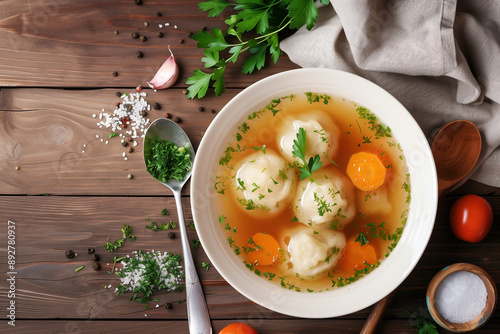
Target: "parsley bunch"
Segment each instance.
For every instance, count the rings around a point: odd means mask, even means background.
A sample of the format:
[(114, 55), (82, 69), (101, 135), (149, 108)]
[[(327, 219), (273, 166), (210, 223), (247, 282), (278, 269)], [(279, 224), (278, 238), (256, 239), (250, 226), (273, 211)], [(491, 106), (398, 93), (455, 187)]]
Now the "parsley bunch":
[[(213, 71), (206, 73), (197, 68), (191, 77), (187, 78), (188, 90), (187, 98), (204, 97), (210, 85), (214, 88), (216, 96), (220, 96), (225, 90), (224, 72), (229, 62), (235, 63), (242, 53), (249, 52), (249, 56), (243, 60), (242, 73), (249, 74), (261, 69), (265, 65), (266, 55), (270, 55), (275, 64), (281, 54), (279, 33), (287, 29), (294, 31), (305, 25), (308, 30), (313, 28), (317, 19), (318, 11), (314, 0), (209, 0), (198, 4), (199, 8), (208, 13), (208, 17), (217, 17), (228, 7), (232, 7), (235, 14), (229, 16), (225, 21), (228, 27), (226, 33), (217, 28), (212, 28), (210, 32), (200, 31), (192, 37), (198, 42), (197, 46), (204, 49), (205, 57), (201, 58), (205, 68)], [(243, 35), (251, 32), (252, 38), (245, 40)], [(328, 4), (330, 0), (319, 0), (323, 4)], [(222, 50), (227, 52), (221, 54)]]

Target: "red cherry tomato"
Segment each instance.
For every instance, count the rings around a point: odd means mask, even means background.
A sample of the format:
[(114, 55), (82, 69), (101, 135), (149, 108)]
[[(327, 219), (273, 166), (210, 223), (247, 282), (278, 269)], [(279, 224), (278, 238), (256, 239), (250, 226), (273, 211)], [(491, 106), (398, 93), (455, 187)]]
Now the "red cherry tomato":
[(457, 200), (452, 206), (450, 214), (450, 222), (451, 228), (456, 237), (462, 240), (472, 243), (477, 243), (484, 239), (488, 233), (492, 225), (493, 219), (493, 212), (489, 203), (482, 197), (475, 195), (465, 195)]
[(254, 328), (247, 324), (243, 323), (233, 323), (223, 328), (219, 333), (220, 334), (258, 334), (256, 330)]

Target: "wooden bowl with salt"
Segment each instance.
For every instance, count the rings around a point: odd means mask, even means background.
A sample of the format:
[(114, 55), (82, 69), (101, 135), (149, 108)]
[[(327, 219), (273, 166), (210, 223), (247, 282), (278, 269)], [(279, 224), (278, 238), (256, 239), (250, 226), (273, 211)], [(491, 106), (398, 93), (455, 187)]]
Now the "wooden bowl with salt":
[(466, 332), (474, 330), (486, 323), (493, 313), (496, 307), (497, 291), (495, 282), (487, 272), (481, 268), (475, 265), (467, 263), (456, 263), (445, 268), (438, 272), (431, 281), (428, 287), (426, 297), (427, 305), (432, 318), (442, 327), (450, 331), (458, 333)]

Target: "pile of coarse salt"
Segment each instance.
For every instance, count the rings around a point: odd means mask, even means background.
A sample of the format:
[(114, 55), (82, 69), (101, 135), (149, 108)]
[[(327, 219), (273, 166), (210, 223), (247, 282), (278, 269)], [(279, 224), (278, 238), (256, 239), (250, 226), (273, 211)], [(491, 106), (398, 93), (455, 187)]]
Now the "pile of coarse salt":
[[(96, 124), (101, 128), (111, 129), (111, 133), (115, 133), (124, 140), (123, 138), (130, 137), (133, 139), (144, 137), (146, 129), (150, 122), (149, 118), (147, 118), (147, 112), (151, 110), (151, 107), (145, 99), (147, 95), (145, 92), (138, 92), (136, 93), (128, 93), (121, 95), (122, 102), (118, 104), (112, 114), (106, 112), (103, 108), (101, 113), (92, 115), (95, 118), (99, 118), (99, 122)], [(101, 142), (109, 143), (109, 141), (101, 138)], [(137, 146), (138, 144), (135, 139), (132, 145)], [(126, 161), (127, 159), (125, 151), (123, 155)], [(95, 137), (99, 139), (99, 134)]]
[[(123, 268), (117, 270), (117, 274), (120, 278), (121, 282), (115, 290), (115, 292), (125, 293), (126, 292), (138, 292), (143, 293), (145, 289), (159, 291), (157, 290), (176, 291), (181, 291), (185, 288), (182, 282), (185, 276), (180, 263), (182, 259), (182, 255), (174, 255), (169, 252), (152, 251), (148, 252), (136, 251), (132, 252), (136, 256), (132, 257), (128, 255), (121, 261)], [(149, 280), (153, 272), (154, 274), (154, 281)]]
[(436, 289), (435, 298), (435, 303), (438, 313), (451, 323), (466, 323), (473, 320), (480, 315), (486, 305), (487, 295), (486, 287), (482, 279), (473, 273), (466, 271), (457, 271), (444, 278)]

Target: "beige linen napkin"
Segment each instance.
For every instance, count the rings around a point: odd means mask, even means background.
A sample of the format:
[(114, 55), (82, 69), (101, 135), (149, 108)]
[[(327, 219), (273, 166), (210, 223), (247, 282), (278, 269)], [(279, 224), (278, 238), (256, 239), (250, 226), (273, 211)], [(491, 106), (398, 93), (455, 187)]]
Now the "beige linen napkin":
[(458, 119), (466, 119), (475, 123), (482, 133), (483, 147), (479, 162), (471, 178), (482, 183), (500, 187), (500, 1), (492, 0), (417, 0), (332, 0), (330, 6), (321, 6), (316, 27), (312, 30), (301, 29), (281, 43), (281, 47), (295, 63), (303, 67), (321, 67), (338, 69), (354, 73), (380, 85), (398, 99), (412, 114), (430, 141), (437, 130), (446, 123)]

